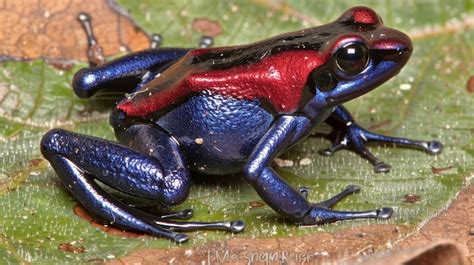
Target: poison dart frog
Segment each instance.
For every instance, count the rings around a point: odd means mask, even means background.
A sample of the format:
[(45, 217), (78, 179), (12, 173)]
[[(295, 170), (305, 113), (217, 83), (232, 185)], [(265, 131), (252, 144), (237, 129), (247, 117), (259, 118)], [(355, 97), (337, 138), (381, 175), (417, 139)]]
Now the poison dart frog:
[(86, 98), (103, 93), (126, 93), (113, 109), (109, 119), (119, 143), (54, 128), (46, 133), (41, 141), (41, 153), (50, 163), (66, 188), (95, 217), (117, 227), (167, 238), (180, 243), (188, 240), (189, 236), (181, 231), (201, 229), (222, 229), (240, 233), (246, 227), (243, 221), (201, 222), (183, 221), (193, 215), (191, 210), (151, 214), (116, 199), (106, 192), (96, 181), (131, 195), (152, 200), (164, 208), (182, 203), (189, 194), (192, 174), (223, 175), (240, 172), (244, 179), (273, 210), (298, 225), (315, 225), (350, 219), (368, 218), (389, 219), (394, 211), (389, 207), (361, 212), (336, 211), (331, 208), (343, 198), (360, 190), (359, 186), (351, 185), (332, 198), (318, 203), (309, 202), (304, 191), (293, 188), (281, 178), (270, 165), (277, 156), (314, 133), (314, 129), (321, 123), (328, 123), (333, 129), (327, 136), (333, 145), (319, 153), (330, 156), (338, 150), (347, 149), (354, 151), (370, 162), (376, 172), (388, 172), (391, 166), (374, 156), (366, 147), (367, 141), (399, 145), (421, 149), (430, 154), (439, 154), (443, 145), (437, 141), (418, 141), (375, 134), (366, 130), (357, 124), (342, 104), (372, 90), (397, 74), (406, 63), (412, 52), (412, 44), (408, 36), (401, 32), (384, 26), (381, 18), (370, 8), (354, 6), (332, 23), (288, 33), (250, 44), (226, 47), (209, 47), (211, 39), (205, 38), (200, 48), (159, 48), (160, 36), (154, 34), (151, 48), (105, 62), (93, 33), (90, 17), (85, 12), (78, 16), (88, 36), (90, 67), (80, 70), (74, 76), (72, 86), (78, 97)]

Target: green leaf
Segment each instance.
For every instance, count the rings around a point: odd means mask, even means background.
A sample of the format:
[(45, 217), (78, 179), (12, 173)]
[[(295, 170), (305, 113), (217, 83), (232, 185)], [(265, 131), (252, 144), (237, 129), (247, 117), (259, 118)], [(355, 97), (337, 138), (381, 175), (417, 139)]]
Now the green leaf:
[[(415, 228), (447, 205), (472, 175), (474, 150), (473, 129), (474, 98), (465, 88), (469, 77), (474, 75), (474, 32), (473, 27), (474, 5), (473, 1), (439, 1), (415, 3), (406, 1), (366, 1), (362, 4), (372, 6), (383, 18), (386, 25), (401, 29), (414, 38), (415, 53), (409, 63), (397, 77), (369, 94), (351, 102), (347, 105), (361, 124), (384, 134), (422, 139), (438, 139), (446, 145), (442, 155), (433, 156), (417, 151), (396, 148), (370, 147), (375, 154), (394, 166), (389, 174), (373, 174), (371, 165), (352, 153), (343, 151), (330, 158), (319, 156), (316, 151), (329, 145), (326, 141), (311, 138), (298, 145), (281, 158), (293, 161), (293, 167), (279, 169), (280, 174), (294, 187), (305, 186), (311, 188), (310, 199), (315, 202), (327, 198), (349, 184), (362, 185), (362, 191), (339, 204), (338, 209), (369, 209), (384, 206), (395, 207), (395, 217), (385, 223), (407, 224)], [(112, 129), (107, 125), (108, 107), (101, 102), (80, 100), (72, 94), (70, 83), (73, 73), (86, 65), (79, 65), (70, 71), (59, 71), (42, 61), (28, 62), (10, 62), (0, 65), (0, 206), (2, 214), (0, 221), (0, 263), (36, 262), (41, 263), (100, 260), (118, 257), (138, 248), (149, 247), (167, 248), (176, 246), (167, 240), (151, 238), (124, 238), (107, 234), (75, 215), (73, 211), (75, 201), (61, 186), (55, 173), (45, 162), (38, 161), (40, 137), (50, 128), (60, 127), (90, 135), (114, 139)], [(281, 4), (277, 1), (220, 1), (210, 4), (206, 1), (119, 1), (148, 32), (160, 32), (164, 37), (166, 46), (196, 46), (200, 35), (191, 28), (192, 19), (203, 17), (219, 21), (224, 33), (216, 38), (216, 45), (230, 45), (252, 42), (280, 33), (331, 21), (352, 5), (348, 2), (290, 1)], [(192, 240), (185, 247), (225, 238), (247, 237), (293, 236), (381, 222), (377, 221), (351, 221), (319, 227), (298, 227), (284, 222), (267, 206), (258, 207), (261, 200), (251, 187), (237, 177), (216, 177), (199, 181), (192, 188), (190, 198), (177, 209), (195, 208), (195, 220), (243, 219), (247, 224), (246, 232), (237, 235), (216, 231), (191, 232)], [(85, 253), (74, 254), (57, 250), (62, 242), (85, 247)], [(406, 203), (404, 197), (407, 193), (420, 196), (421, 200), (413, 204)], [(299, 163), (308, 159), (311, 164)]]

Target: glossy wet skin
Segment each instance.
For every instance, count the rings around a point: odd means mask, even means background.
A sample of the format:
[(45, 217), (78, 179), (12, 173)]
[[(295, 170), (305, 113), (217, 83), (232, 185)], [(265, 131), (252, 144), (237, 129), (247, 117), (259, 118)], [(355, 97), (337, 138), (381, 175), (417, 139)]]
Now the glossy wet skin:
[[(314, 96), (314, 87), (305, 86), (306, 81), (316, 75), (318, 71), (324, 69), (331, 73), (341, 84), (330, 93), (318, 95), (311, 104), (318, 108), (333, 106), (361, 95), (369, 91), (393, 76), (404, 66), (412, 51), (411, 41), (406, 35), (398, 31), (384, 27), (376, 14), (369, 14), (378, 18), (367, 24), (352, 21), (354, 14), (347, 12), (331, 24), (285, 34), (252, 44), (240, 46), (194, 50), (189, 52), (158, 77), (147, 84), (129, 99), (122, 101), (117, 107), (130, 116), (159, 116), (164, 108), (181, 103), (194, 93), (206, 90), (230, 96), (252, 100), (256, 99), (266, 101), (271, 97), (267, 110), (282, 113), (295, 113)], [(358, 41), (369, 48), (369, 64), (363, 74), (347, 75), (337, 67), (334, 57), (338, 50), (347, 45)], [(288, 86), (296, 85), (282, 99), (268, 91), (260, 92), (267, 89), (278, 89), (278, 80), (298, 79), (284, 84), (284, 91), (288, 90)], [(264, 65), (263, 69), (267, 71), (269, 66), (264, 63), (276, 57), (280, 57), (273, 61), (271, 65), (279, 74), (279, 78), (270, 78), (267, 73), (259, 72), (257, 66)], [(284, 69), (290, 64), (296, 69)]]
[[(209, 174), (229, 174), (241, 171), (248, 157), (275, 118), (283, 114), (301, 115), (317, 123), (325, 121), (333, 107), (368, 92), (398, 73), (407, 61), (412, 51), (411, 41), (406, 35), (396, 30), (385, 27), (378, 17), (367, 24), (353, 21), (355, 15), (348, 11), (334, 22), (323, 26), (288, 33), (255, 43), (241, 46), (191, 50), (169, 68), (119, 104), (111, 119), (115, 129), (120, 131), (127, 120), (153, 122), (169, 131), (183, 147), (193, 171)], [(351, 69), (343, 69), (341, 55), (345, 51), (361, 48), (366, 58), (354, 62), (346, 60), (344, 66)], [(124, 121), (117, 122), (117, 117)]]
[[(50, 162), (64, 185), (84, 207), (98, 219), (112, 225), (168, 238), (180, 243), (188, 240), (188, 235), (175, 232), (199, 229), (221, 229), (240, 233), (246, 225), (241, 221), (205, 222), (182, 222), (191, 217), (191, 210), (169, 213), (165, 207), (177, 205), (186, 199), (190, 191), (192, 171), (210, 174), (226, 174), (239, 172), (265, 202), (278, 213), (296, 224), (313, 225), (345, 220), (366, 218), (387, 219), (394, 213), (390, 207), (360, 212), (335, 211), (331, 208), (343, 198), (360, 190), (359, 186), (351, 185), (331, 199), (318, 203), (309, 202), (306, 197), (307, 193), (297, 190), (284, 181), (272, 167), (272, 161), (279, 155), (312, 134), (316, 126), (324, 121), (334, 129), (326, 136), (333, 145), (319, 153), (330, 156), (338, 150), (349, 149), (371, 162), (376, 173), (388, 172), (391, 166), (372, 154), (366, 147), (368, 141), (411, 147), (433, 154), (441, 153), (442, 145), (436, 141), (421, 141), (375, 134), (360, 127), (341, 104), (370, 91), (399, 72), (410, 56), (412, 48), (409, 38), (401, 32), (383, 26), (381, 20), (373, 10), (363, 7), (356, 7), (347, 11), (334, 22), (322, 26), (284, 34), (259, 42), (241, 46), (205, 49), (167, 48), (151, 49), (133, 53), (106, 63), (99, 56), (90, 58), (91, 67), (80, 70), (74, 77), (73, 88), (77, 95), (86, 98), (103, 92), (128, 93), (113, 109), (110, 119), (119, 143), (55, 128), (45, 134), (41, 142), (42, 155)], [(151, 200), (162, 208), (163, 214), (149, 214), (112, 197), (98, 185), (97, 181), (131, 195)], [(97, 48), (89, 16), (82, 13), (79, 17), (89, 38), (89, 54)]]

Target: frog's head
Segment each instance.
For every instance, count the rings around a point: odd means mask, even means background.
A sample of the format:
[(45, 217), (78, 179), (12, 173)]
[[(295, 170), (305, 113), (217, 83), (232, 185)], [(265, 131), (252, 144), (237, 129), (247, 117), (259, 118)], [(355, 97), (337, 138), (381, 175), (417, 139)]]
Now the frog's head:
[(353, 7), (332, 23), (318, 28), (318, 32), (328, 32), (331, 36), (324, 45), (321, 51), (326, 59), (324, 63), (313, 70), (307, 80), (306, 99), (301, 109), (305, 113), (310, 113), (315, 109), (328, 108), (348, 101), (370, 91), (397, 74), (406, 63), (412, 52), (412, 44), (408, 36), (401, 32), (384, 26), (380, 17), (371, 9), (364, 7)]

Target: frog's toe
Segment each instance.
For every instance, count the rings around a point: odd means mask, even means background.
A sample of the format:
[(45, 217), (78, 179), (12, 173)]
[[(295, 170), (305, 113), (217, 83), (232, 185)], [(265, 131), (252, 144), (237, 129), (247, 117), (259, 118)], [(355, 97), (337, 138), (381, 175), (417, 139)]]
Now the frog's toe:
[(245, 228), (245, 223), (243, 221), (239, 220), (238, 221), (234, 221), (230, 222), (230, 227), (232, 232), (237, 233), (242, 232)]
[(306, 187), (302, 186), (303, 187), (299, 187), (298, 190), (307, 200), (309, 193), (310, 189)]
[(431, 142), (427, 142), (426, 149), (425, 149), (429, 154), (434, 155), (441, 153), (443, 146), (441, 142), (437, 141), (429, 141)]
[(168, 213), (159, 215), (161, 217), (159, 218), (168, 219), (174, 219), (185, 220), (190, 219), (193, 215), (193, 210), (191, 209), (186, 209), (182, 211), (172, 212)]
[(321, 149), (317, 152), (321, 155), (326, 156), (330, 156), (334, 155), (334, 153), (342, 149), (347, 149), (347, 147), (344, 143), (348, 141), (346, 140), (344, 140), (340, 142), (338, 141), (334, 142), (331, 147), (323, 149)]
[(392, 167), (391, 165), (386, 163), (382, 161), (380, 161), (375, 164), (373, 168), (375, 173), (386, 173), (390, 172), (390, 171)]
[(384, 208), (366, 211), (335, 211), (331, 209), (333, 206), (344, 198), (352, 194), (356, 193), (360, 191), (360, 186), (354, 185), (348, 185), (344, 190), (337, 194), (333, 197), (325, 201), (313, 204), (309, 212), (305, 214), (299, 222), (300, 224), (305, 225), (313, 225), (322, 224), (345, 220), (352, 219), (365, 219), (369, 218), (374, 219), (390, 219), (393, 213), (393, 208), (384, 207)]
[(390, 219), (393, 214), (393, 209), (388, 207), (384, 207), (384, 208), (377, 210), (377, 219)]
[(333, 207), (340, 201), (346, 197), (353, 194), (357, 193), (361, 190), (360, 186), (354, 185), (350, 184), (352, 185), (345, 186), (347, 187), (339, 193), (332, 197), (327, 200), (314, 204), (315, 207), (319, 207), (329, 209)]
[(176, 234), (176, 235), (173, 239), (175, 242), (180, 244), (183, 243), (187, 242), (189, 240), (189, 236), (185, 234), (179, 233), (180, 234)]
[(390, 219), (394, 211), (390, 208), (383, 208), (374, 210), (364, 211), (336, 211), (329, 209), (320, 207), (316, 204), (302, 219), (300, 222), (301, 225), (318, 225), (323, 224), (352, 219)]

